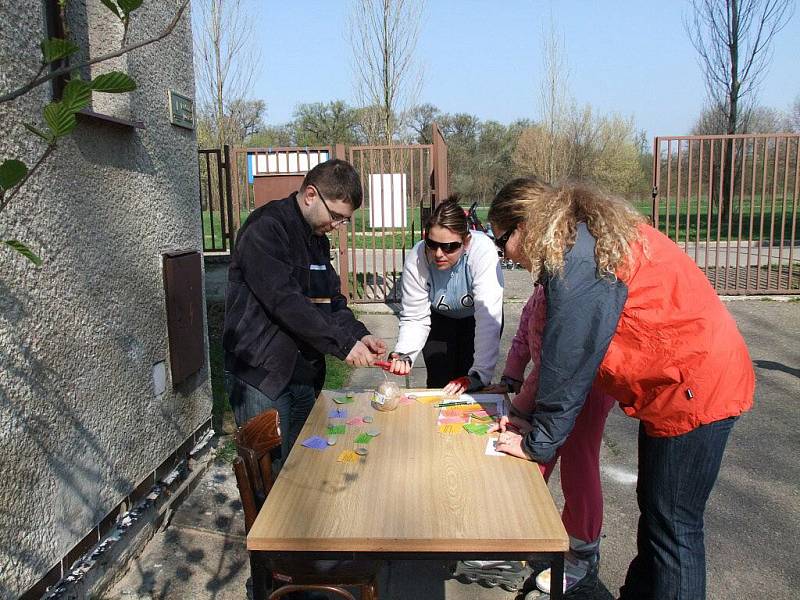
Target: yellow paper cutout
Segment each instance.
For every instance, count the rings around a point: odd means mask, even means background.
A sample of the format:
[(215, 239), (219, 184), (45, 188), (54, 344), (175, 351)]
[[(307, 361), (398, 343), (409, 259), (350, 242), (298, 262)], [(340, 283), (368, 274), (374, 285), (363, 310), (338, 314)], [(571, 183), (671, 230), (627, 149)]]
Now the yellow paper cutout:
[(448, 424), (443, 424), (439, 426), (439, 432), (446, 434), (456, 434), (464, 432), (462, 424), (450, 423)]
[(337, 462), (346, 463), (350, 463), (359, 461), (359, 456), (352, 450), (348, 450), (342, 452), (337, 459)]
[(419, 403), (424, 404), (430, 404), (441, 400), (441, 396), (423, 396), (417, 395), (415, 400)]

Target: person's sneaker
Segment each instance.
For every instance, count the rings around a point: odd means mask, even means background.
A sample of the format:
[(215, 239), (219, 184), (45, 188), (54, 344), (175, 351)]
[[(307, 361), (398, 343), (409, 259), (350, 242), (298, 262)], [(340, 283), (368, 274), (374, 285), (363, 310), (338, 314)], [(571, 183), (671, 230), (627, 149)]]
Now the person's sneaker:
[[(568, 552), (565, 556), (564, 579), (564, 593), (568, 594), (581, 591), (593, 589), (597, 586), (599, 569), (599, 559), (596, 555), (589, 559), (581, 559), (576, 557), (572, 552)], [(539, 590), (550, 595), (551, 583), (551, 569), (549, 568), (536, 575), (536, 585)]]

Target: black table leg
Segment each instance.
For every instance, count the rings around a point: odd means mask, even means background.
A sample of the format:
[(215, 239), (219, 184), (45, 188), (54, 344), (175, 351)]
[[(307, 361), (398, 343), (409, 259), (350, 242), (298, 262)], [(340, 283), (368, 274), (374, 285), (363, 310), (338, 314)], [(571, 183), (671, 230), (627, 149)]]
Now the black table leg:
[(556, 553), (551, 560), (551, 571), (550, 596), (551, 600), (563, 600), (564, 594), (563, 590), (564, 564), (564, 553)]
[(271, 591), (272, 577), (269, 559), (254, 552), (250, 552), (251, 579), (252, 583), (253, 600), (267, 600)]

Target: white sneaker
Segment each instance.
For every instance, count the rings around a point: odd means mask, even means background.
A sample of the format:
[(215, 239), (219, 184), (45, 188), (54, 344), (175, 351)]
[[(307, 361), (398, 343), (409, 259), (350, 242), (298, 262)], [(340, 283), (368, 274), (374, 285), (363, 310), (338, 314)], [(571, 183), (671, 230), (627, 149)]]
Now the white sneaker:
[[(597, 584), (599, 568), (599, 561), (596, 556), (593, 559), (583, 560), (576, 557), (569, 551), (565, 556), (565, 562), (563, 584), (563, 590), (565, 593), (573, 591), (579, 588), (593, 589)], [(536, 575), (536, 585), (539, 590), (550, 595), (551, 585), (551, 569), (549, 568)]]

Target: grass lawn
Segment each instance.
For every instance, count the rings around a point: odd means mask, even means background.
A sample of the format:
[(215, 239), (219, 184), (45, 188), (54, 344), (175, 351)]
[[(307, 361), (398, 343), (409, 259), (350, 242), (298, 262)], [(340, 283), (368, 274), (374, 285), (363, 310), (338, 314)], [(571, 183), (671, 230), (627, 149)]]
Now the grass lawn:
[[(217, 432), (231, 433), (235, 427), (232, 412), (224, 390), (224, 355), (222, 345), (222, 336), (224, 316), (224, 304), (220, 302), (209, 302), (207, 308), (209, 347), (213, 401), (212, 413), (213, 425)], [(337, 389), (346, 386), (353, 368), (335, 357), (326, 356), (327, 372), (324, 387), (328, 389)]]
[(741, 202), (736, 197), (730, 215), (721, 215), (715, 206), (710, 206), (707, 199), (681, 198), (680, 204), (676, 206), (676, 199), (662, 200), (659, 207), (659, 229), (677, 242), (692, 241), (704, 242), (708, 238), (713, 241), (719, 235), (721, 239), (761, 240), (773, 239), (780, 242), (782, 230), (785, 242), (791, 237), (792, 226), (797, 231), (798, 219), (792, 198), (787, 198), (785, 208), (783, 198), (768, 199), (762, 204), (760, 198), (746, 199)]
[[(223, 229), (221, 221), (221, 216), (218, 211), (212, 212), (203, 209), (202, 214), (202, 228), (204, 249), (207, 251), (218, 250), (222, 250)], [(240, 222), (243, 223), (251, 211), (242, 209), (240, 212)]]

